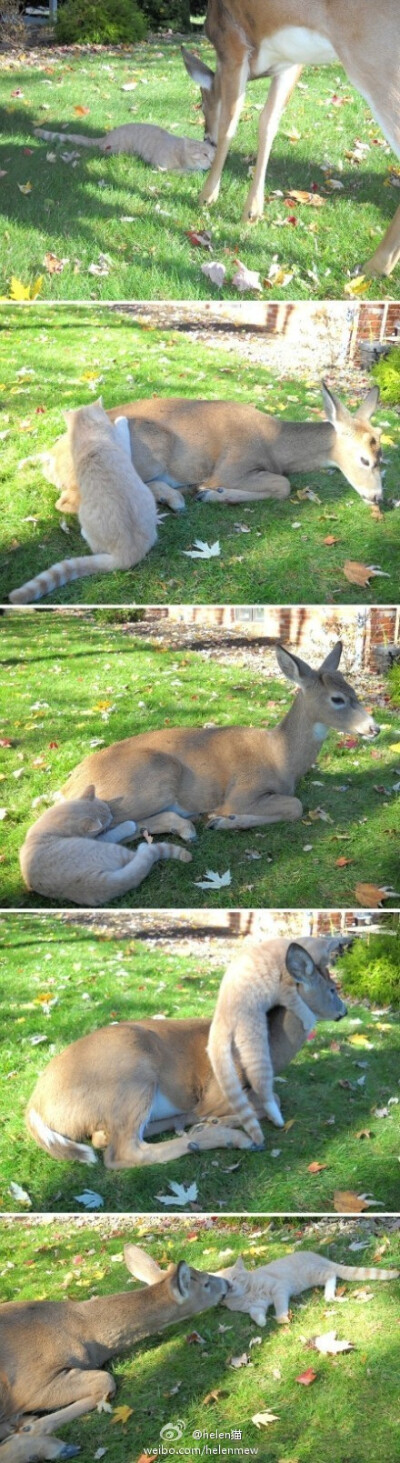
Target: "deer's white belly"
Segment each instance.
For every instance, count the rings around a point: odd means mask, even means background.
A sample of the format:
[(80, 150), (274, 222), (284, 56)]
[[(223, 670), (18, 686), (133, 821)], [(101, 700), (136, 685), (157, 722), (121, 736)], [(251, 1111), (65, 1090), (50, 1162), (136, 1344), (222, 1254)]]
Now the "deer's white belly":
[(297, 64), (311, 65), (328, 64), (337, 59), (336, 53), (327, 38), (313, 30), (309, 30), (306, 26), (286, 26), (277, 31), (271, 36), (262, 41), (256, 57), (251, 60), (251, 71), (253, 76), (265, 74), (270, 69), (279, 70), (288, 65)]
[(147, 1124), (152, 1121), (159, 1120), (176, 1115), (177, 1111), (177, 1107), (157, 1088), (153, 1101), (150, 1114), (147, 1120)]

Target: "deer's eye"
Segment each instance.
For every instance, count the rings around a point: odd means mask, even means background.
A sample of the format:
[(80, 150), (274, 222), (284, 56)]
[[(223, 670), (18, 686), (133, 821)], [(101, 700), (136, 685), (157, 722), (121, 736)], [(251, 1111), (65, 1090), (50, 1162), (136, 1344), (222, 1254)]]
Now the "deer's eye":
[(346, 700), (344, 696), (338, 695), (331, 695), (330, 700), (332, 705), (338, 708), (343, 708), (346, 704)]

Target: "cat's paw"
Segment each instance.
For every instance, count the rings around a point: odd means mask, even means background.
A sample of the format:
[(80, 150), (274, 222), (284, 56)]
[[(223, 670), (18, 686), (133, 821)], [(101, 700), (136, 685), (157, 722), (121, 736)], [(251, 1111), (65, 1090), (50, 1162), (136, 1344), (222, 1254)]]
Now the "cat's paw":
[(285, 1126), (285, 1121), (280, 1110), (280, 1107), (275, 1099), (266, 1104), (265, 1109), (266, 1115), (275, 1126), (282, 1128)]

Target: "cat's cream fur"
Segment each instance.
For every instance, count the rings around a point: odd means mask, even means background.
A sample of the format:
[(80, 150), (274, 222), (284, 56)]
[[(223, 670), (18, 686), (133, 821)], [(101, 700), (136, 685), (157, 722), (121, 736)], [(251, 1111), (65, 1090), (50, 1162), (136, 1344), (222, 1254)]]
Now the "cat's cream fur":
[(75, 476), (79, 489), (78, 515), (82, 534), (92, 551), (92, 555), (62, 560), (12, 592), (9, 597), (12, 603), (29, 603), (72, 580), (97, 573), (130, 568), (140, 562), (154, 544), (157, 536), (155, 497), (139, 476), (132, 462), (122, 418), (115, 429), (110, 422), (100, 400), (94, 404), (66, 412), (68, 442)]
[(127, 821), (112, 828), (117, 807), (95, 797), (95, 787), (90, 785), (79, 799), (58, 802), (44, 813), (29, 831), (20, 852), (20, 864), (23, 877), (28, 889), (52, 899), (88, 906), (99, 906), (138, 886), (148, 874), (154, 863), (162, 859), (177, 859), (187, 862), (192, 858), (188, 851), (175, 844), (142, 841), (134, 851), (122, 846), (122, 840), (134, 838), (137, 830), (135, 821)]
[(225, 1299), (224, 1304), (229, 1310), (247, 1312), (258, 1326), (265, 1325), (269, 1306), (274, 1305), (276, 1318), (279, 1323), (288, 1323), (290, 1298), (311, 1287), (323, 1285), (326, 1301), (334, 1301), (337, 1278), (353, 1281), (364, 1280), (375, 1280), (386, 1281), (398, 1278), (400, 1272), (396, 1270), (384, 1270), (368, 1267), (357, 1267), (342, 1265), (316, 1253), (305, 1251), (297, 1251), (250, 1271), (246, 1270), (242, 1256), (233, 1265), (216, 1273), (230, 1281), (232, 1288)]
[(144, 161), (161, 170), (185, 172), (208, 169), (213, 161), (215, 149), (211, 142), (175, 135), (156, 125), (144, 123), (128, 123), (111, 130), (102, 137), (92, 138), (79, 134), (72, 134), (35, 128), (35, 136), (47, 141), (60, 140), (66, 145), (97, 149), (105, 155), (120, 154), (135, 155), (141, 157)]
[(207, 1050), (215, 1075), (233, 1110), (239, 1115), (241, 1124), (257, 1146), (263, 1144), (263, 1134), (254, 1109), (240, 1081), (235, 1062), (238, 1058), (250, 1086), (262, 1104), (265, 1113), (277, 1127), (285, 1126), (274, 1090), (274, 1074), (269, 1046), (266, 1014), (275, 1006), (284, 1006), (295, 1014), (308, 1034), (314, 1022), (310, 1009), (298, 991), (296, 982), (303, 982), (307, 976), (310, 957), (302, 939), (302, 946), (294, 946), (293, 975), (289, 973), (284, 957), (287, 941), (251, 942), (229, 964), (222, 981), (211, 1026)]

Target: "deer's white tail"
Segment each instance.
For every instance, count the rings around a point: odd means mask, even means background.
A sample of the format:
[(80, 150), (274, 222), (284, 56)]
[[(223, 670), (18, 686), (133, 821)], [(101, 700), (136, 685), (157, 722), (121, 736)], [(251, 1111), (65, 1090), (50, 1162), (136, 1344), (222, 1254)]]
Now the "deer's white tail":
[(61, 1135), (46, 1124), (34, 1108), (29, 1108), (26, 1113), (26, 1123), (29, 1130), (36, 1143), (53, 1158), (57, 1159), (75, 1161), (88, 1164), (93, 1164), (97, 1162), (97, 1157), (92, 1146), (81, 1143), (77, 1143)]
[(351, 1280), (380, 1280), (384, 1281), (398, 1278), (400, 1273), (398, 1270), (384, 1270), (379, 1268), (369, 1267), (356, 1267), (340, 1265), (335, 1265), (335, 1270), (338, 1277)]
[(35, 136), (39, 137), (47, 141), (60, 140), (68, 144), (73, 144), (90, 148), (98, 148), (104, 139), (102, 137), (96, 138), (89, 138), (84, 135), (45, 130), (36, 128), (34, 130)]
[(117, 567), (111, 554), (99, 553), (92, 556), (78, 557), (61, 561), (10, 593), (9, 598), (11, 603), (23, 604), (32, 602), (74, 580), (100, 572), (108, 572)]

